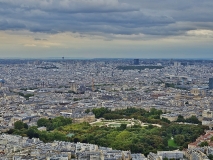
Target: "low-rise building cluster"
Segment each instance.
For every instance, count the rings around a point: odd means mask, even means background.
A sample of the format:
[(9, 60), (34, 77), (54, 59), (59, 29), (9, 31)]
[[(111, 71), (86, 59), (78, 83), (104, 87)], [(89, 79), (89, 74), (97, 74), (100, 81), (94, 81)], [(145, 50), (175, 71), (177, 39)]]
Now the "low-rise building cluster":
[[(21, 160), (28, 159), (32, 160), (36, 159), (41, 160), (45, 159), (48, 160), (68, 160), (72, 159), (85, 160), (130, 160), (132, 157), (131, 158), (131, 153), (130, 151), (126, 151), (114, 150), (112, 148), (100, 147), (94, 144), (76, 143), (57, 141), (52, 142), (54, 143), (44, 143), (37, 138), (34, 138), (30, 139), (26, 137), (24, 137), (13, 135), (2, 134), (1, 136), (0, 134), (0, 149), (1, 159), (3, 159), (8, 160), (6, 159)], [(138, 157), (140, 154), (137, 156), (135, 155), (134, 157)]]
[[(91, 111), (95, 108), (105, 107), (111, 110), (124, 109), (131, 107), (142, 108), (148, 110), (154, 108), (162, 110), (165, 114), (161, 115), (161, 118), (166, 118), (171, 121), (176, 121), (179, 115), (183, 116), (186, 119), (195, 116), (205, 125), (212, 129), (213, 123), (213, 92), (211, 87), (211, 81), (213, 70), (213, 65), (211, 61), (181, 61), (173, 62), (169, 60), (141, 60), (141, 65), (143, 69), (136, 69), (132, 70), (124, 69), (119, 69), (119, 66), (132, 66), (132, 60), (95, 60), (39, 61), (30, 60), (25, 63), (16, 62), (0, 64), (0, 126), (0, 131), (4, 132), (14, 127), (14, 123), (19, 120), (31, 126), (36, 126), (39, 118), (54, 118), (58, 116), (71, 117), (74, 123), (87, 122), (91, 122), (95, 121), (95, 116)], [(18, 143), (16, 138), (11, 138), (15, 141), (5, 140), (8, 135), (4, 135), (1, 142), (2, 149), (1, 153), (9, 156), (13, 155), (14, 159), (20, 159), (19, 156), (48, 156), (52, 159), (66, 159), (67, 151), (62, 152), (50, 147), (57, 143), (62, 143), (67, 146), (65, 142), (56, 142), (51, 144), (47, 144), (35, 139), (20, 138), (22, 143)], [(96, 150), (86, 150), (78, 152), (71, 152), (71, 156), (81, 157), (81, 159), (95, 159), (95, 157), (100, 157), (110, 160), (122, 158), (127, 159), (132, 156), (132, 159), (147, 159), (142, 154), (133, 154), (129, 155), (129, 152), (111, 150), (102, 148)], [(150, 152), (150, 157), (165, 157), (167, 154), (173, 157), (173, 153), (159, 153), (155, 154)], [(195, 158), (202, 151), (194, 150), (191, 152)], [(41, 147), (27, 146), (27, 142), (34, 144), (40, 143)], [(22, 148), (30, 149), (30, 155)], [(80, 144), (70, 144), (74, 148)], [(163, 66), (159, 68), (153, 68), (153, 66)], [(23, 142), (25, 146), (19, 147)], [(199, 141), (194, 148), (198, 147)], [(40, 128), (40, 130), (45, 130), (45, 128)], [(13, 154), (17, 152), (20, 155)]]

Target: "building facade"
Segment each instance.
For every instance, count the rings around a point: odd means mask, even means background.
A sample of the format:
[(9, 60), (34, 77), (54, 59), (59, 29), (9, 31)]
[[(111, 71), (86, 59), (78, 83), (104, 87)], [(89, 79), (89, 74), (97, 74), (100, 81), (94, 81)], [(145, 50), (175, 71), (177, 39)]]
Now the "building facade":
[(213, 78), (209, 78), (209, 90), (212, 90), (213, 88)]

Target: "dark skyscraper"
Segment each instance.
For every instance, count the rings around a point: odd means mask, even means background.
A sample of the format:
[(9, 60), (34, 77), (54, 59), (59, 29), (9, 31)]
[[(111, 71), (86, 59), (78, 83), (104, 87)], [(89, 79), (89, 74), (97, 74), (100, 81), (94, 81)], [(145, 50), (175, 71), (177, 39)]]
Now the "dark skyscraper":
[(139, 65), (139, 59), (134, 59), (134, 65)]
[(212, 90), (213, 88), (213, 78), (209, 78), (209, 89)]

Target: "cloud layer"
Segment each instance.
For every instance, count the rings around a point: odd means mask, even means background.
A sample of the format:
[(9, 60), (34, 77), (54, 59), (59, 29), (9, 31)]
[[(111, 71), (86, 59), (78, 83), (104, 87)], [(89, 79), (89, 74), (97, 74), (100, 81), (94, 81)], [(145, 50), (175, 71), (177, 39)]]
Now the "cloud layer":
[(213, 1), (209, 0), (165, 0), (161, 1), (157, 0), (0, 0), (0, 57), (58, 57), (94, 57), (149, 58), (213, 58), (213, 9)]
[[(213, 28), (213, 1), (205, 0), (180, 0), (176, 1), (172, 0), (163, 0), (165, 1), (153, 0), (149, 1), (145, 0), (64, 0), (0, 0), (0, 30), (27, 30), (33, 32), (55, 33), (70, 32), (84, 34), (99, 35), (107, 37), (110, 37), (118, 35), (139, 35), (140, 38), (142, 35), (158, 37), (184, 35), (188, 36), (193, 34), (197, 34), (196, 30), (200, 30), (211, 31)], [(202, 36), (208, 36), (208, 34), (202, 34)]]

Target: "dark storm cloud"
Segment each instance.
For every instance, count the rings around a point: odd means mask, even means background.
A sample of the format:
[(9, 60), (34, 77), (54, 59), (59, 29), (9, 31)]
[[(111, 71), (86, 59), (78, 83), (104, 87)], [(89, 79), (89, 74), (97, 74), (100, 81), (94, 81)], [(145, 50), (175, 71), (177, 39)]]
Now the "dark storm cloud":
[(0, 0), (0, 30), (18, 30), (23, 29), (35, 32), (56, 33), (69, 31), (70, 32), (75, 32), (89, 34), (98, 34), (107, 36), (107, 34), (112, 34), (135, 35), (140, 34), (156, 36), (182, 35), (191, 30), (202, 29), (212, 30), (213, 26), (213, 2), (206, 0), (190, 0), (186, 1), (181, 0), (177, 1), (171, 0), (163, 0), (165, 1), (153, 0), (148, 1), (146, 0), (69, 0), (5, 0)]
[(14, 29), (12, 30), (16, 29), (14, 30), (18, 29), (22, 29), (26, 28), (25, 24), (16, 20), (10, 20), (4, 19), (0, 19), (0, 30), (3, 30)]

